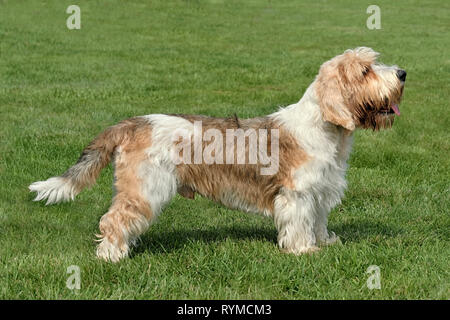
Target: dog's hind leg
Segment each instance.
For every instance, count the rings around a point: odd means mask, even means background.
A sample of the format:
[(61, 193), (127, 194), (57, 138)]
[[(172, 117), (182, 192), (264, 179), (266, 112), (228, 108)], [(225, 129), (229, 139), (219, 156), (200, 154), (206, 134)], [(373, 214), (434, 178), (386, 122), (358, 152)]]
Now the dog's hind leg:
[(159, 166), (148, 165), (145, 160), (134, 174), (130, 173), (129, 167), (124, 170), (116, 170), (116, 179), (115, 186), (117, 193), (109, 210), (101, 219), (100, 224), (100, 243), (97, 249), (97, 256), (105, 260), (115, 262), (128, 255), (130, 246), (142, 233), (146, 231), (152, 222), (158, 215), (161, 211), (164, 205), (170, 201), (176, 193), (177, 188), (175, 175)]
[(115, 262), (128, 255), (130, 246), (150, 225), (160, 212), (165, 204), (176, 194), (177, 186), (175, 175), (169, 162), (165, 167), (160, 160), (151, 155), (151, 144), (150, 133), (144, 131), (134, 136), (130, 143), (121, 146), (116, 151), (114, 162), (115, 168), (115, 181), (114, 185), (116, 193), (109, 211), (100, 219), (100, 242), (97, 248), (97, 256), (105, 260)]
[(107, 213), (100, 219), (100, 242), (97, 248), (97, 256), (107, 261), (116, 262), (128, 255), (130, 246), (137, 237), (147, 230), (154, 216), (152, 211), (148, 202), (141, 197), (131, 192), (120, 192), (113, 198), (113, 203)]

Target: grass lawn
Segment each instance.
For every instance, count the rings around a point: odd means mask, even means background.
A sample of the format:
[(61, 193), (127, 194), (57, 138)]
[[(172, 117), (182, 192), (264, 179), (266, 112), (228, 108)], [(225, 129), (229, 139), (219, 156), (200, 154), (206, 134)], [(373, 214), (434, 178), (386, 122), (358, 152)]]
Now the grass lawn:
[[(382, 299), (449, 299), (450, 223), (449, 211), (450, 155), (449, 83), (450, 75), (450, 3), (446, 1), (376, 1), (381, 10), (381, 30), (368, 30), (366, 9), (373, 1), (179, 1), (76, 1), (81, 9), (81, 30), (67, 30), (65, 9), (75, 1), (21, 1), (0, 0), (0, 293), (2, 299)], [(112, 195), (112, 168), (105, 169), (94, 187), (81, 193), (74, 202), (50, 206), (33, 202), (27, 186), (32, 182), (61, 174), (77, 160), (82, 149), (104, 128), (128, 117), (153, 113), (198, 113), (216, 116), (254, 117), (274, 112), (280, 106), (296, 102), (314, 78), (321, 63), (344, 51), (362, 45), (369, 46), (382, 53), (380, 61), (404, 67), (408, 73), (401, 113), (392, 130), (376, 133), (369, 131), (357, 131), (348, 174), (349, 185), (345, 201), (331, 213), (329, 228), (341, 237), (342, 244), (325, 248), (313, 255), (295, 256), (280, 253), (276, 243), (276, 230), (270, 219), (231, 210), (199, 197), (194, 201), (177, 196), (132, 252), (132, 257), (116, 264), (96, 260), (94, 239), (100, 217), (107, 211)], [(81, 290), (66, 288), (67, 268), (75, 264), (81, 269)], [(366, 285), (369, 265), (378, 265), (381, 273), (381, 290), (369, 290)]]

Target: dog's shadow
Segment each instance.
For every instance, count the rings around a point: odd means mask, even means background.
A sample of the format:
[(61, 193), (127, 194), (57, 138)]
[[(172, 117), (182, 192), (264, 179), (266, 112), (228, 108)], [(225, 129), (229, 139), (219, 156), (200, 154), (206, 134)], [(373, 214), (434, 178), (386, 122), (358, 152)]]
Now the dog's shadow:
[(372, 221), (358, 221), (339, 223), (335, 223), (329, 226), (329, 230), (335, 232), (340, 238), (343, 244), (348, 243), (354, 243), (376, 238), (393, 238), (405, 232), (399, 226), (389, 225), (384, 223)]
[[(259, 226), (238, 226), (222, 226), (199, 229), (191, 228), (179, 228), (166, 231), (159, 229), (156, 231), (145, 234), (140, 239), (137, 246), (133, 248), (131, 255), (136, 256), (148, 251), (154, 253), (170, 253), (181, 249), (194, 242), (198, 242), (211, 243), (225, 241), (228, 239), (237, 240), (257, 240), (266, 241), (275, 245), (277, 242), (277, 232), (275, 227)], [(336, 223), (330, 226), (330, 230), (335, 232), (339, 236), (343, 244), (359, 242), (365, 240), (378, 237), (388, 238), (396, 236), (403, 233), (402, 229), (377, 222), (356, 221), (345, 223)]]
[(275, 228), (260, 226), (255, 227), (233, 226), (220, 226), (200, 229), (179, 228), (167, 231), (160, 230), (143, 235), (133, 250), (132, 255), (138, 255), (146, 251), (154, 253), (169, 253), (180, 249), (191, 243), (196, 242), (212, 243), (224, 241), (228, 239), (237, 240), (258, 240), (270, 242), (276, 244), (277, 240), (277, 233)]

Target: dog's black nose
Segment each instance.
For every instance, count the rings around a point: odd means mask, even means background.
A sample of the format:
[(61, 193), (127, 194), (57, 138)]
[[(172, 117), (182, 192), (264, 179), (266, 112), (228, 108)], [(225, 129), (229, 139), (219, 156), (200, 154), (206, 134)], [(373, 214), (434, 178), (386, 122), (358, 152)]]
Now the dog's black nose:
[(400, 70), (397, 71), (397, 76), (401, 81), (405, 81), (406, 79), (406, 75), (407, 75), (406, 71), (400, 69)]

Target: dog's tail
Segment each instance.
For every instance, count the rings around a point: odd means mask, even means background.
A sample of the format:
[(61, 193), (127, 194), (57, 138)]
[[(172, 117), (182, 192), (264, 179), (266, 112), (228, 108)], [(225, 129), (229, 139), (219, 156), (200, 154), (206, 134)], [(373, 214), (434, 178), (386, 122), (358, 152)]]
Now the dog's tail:
[(85, 188), (94, 184), (101, 171), (111, 160), (117, 146), (121, 145), (126, 140), (132, 138), (137, 128), (145, 122), (145, 119), (138, 117), (122, 121), (116, 125), (108, 128), (94, 139), (83, 151), (76, 164), (71, 167), (61, 176), (49, 178), (48, 180), (35, 182), (28, 187), (31, 192), (38, 192), (34, 201), (38, 201), (47, 199), (46, 205), (57, 203), (64, 201), (74, 200), (75, 196)]

